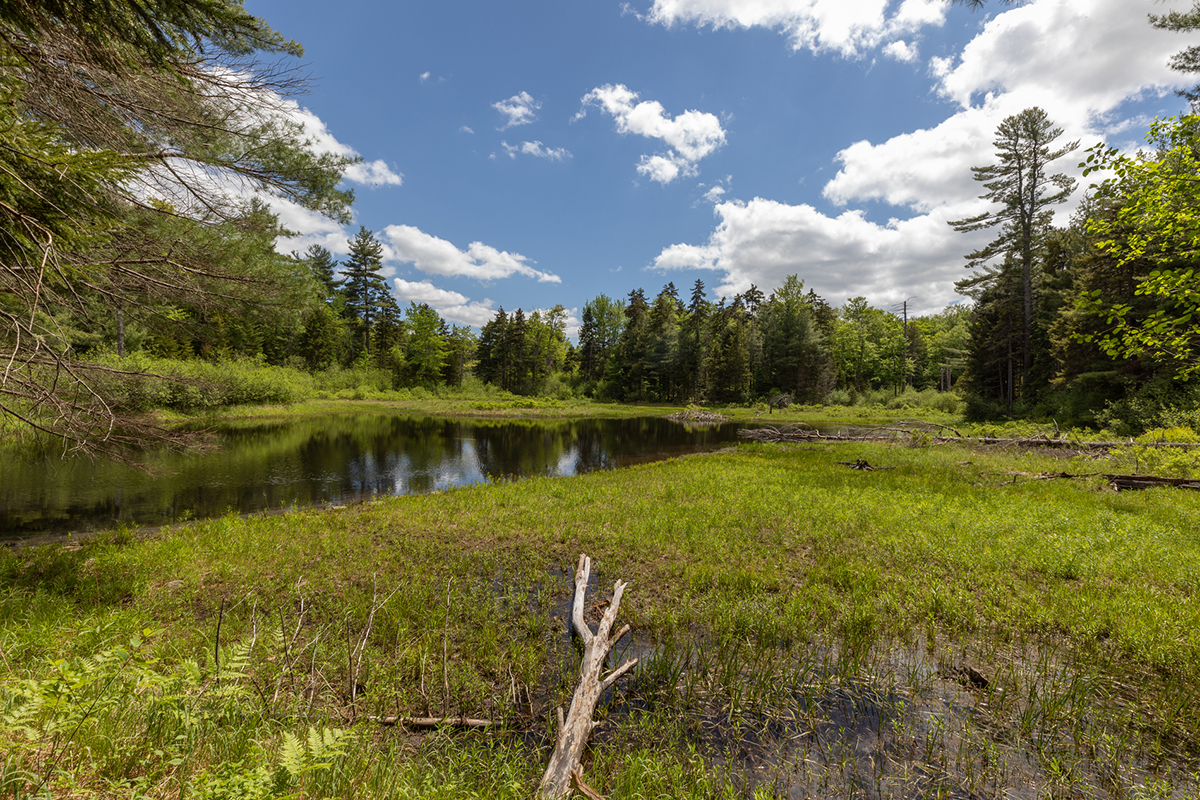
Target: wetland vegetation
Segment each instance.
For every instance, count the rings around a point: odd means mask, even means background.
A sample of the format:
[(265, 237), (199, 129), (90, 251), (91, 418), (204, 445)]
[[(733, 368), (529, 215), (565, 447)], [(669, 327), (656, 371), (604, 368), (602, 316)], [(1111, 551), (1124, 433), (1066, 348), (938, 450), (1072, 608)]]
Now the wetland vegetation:
[[(593, 603), (619, 578), (630, 582), (620, 612), (634, 629), (613, 656), (641, 655), (642, 663), (603, 698), (584, 768), (588, 783), (609, 797), (1192, 797), (1199, 790), (1200, 550), (1196, 493), (1165, 489), (1116, 493), (1099, 480), (1049, 481), (1020, 476), (1064, 468), (1063, 458), (999, 449), (817, 443), (804, 445), (744, 444), (731, 451), (566, 478), (539, 478), (382, 500), (348, 508), (202, 521), (146, 538), (121, 530), (88, 542), (3, 552), (0, 642), (4, 656), (1, 793), (9, 797), (486, 797), (528, 797), (552, 748), (555, 710), (571, 696), (579, 658), (567, 628), (572, 569), (581, 551), (594, 557)], [(480, 716), (498, 723), (487, 730), (412, 730), (374, 720), (396, 716)], [(859, 459), (896, 469), (859, 472), (836, 463)]]
[[(1078, 425), (1129, 438), (1129, 445), (1081, 455), (943, 443), (752, 443), (627, 469), (459, 486), (427, 471), (429, 494), (383, 497), (336, 508), (299, 508), (321, 493), (280, 495), (288, 513), (221, 516), (148, 532), (127, 524), (96, 536), (0, 550), (0, 798), (525, 798), (533, 792), (554, 741), (556, 712), (572, 693), (580, 656), (567, 617), (573, 565), (582, 551), (593, 557), (592, 601), (617, 579), (631, 582), (620, 611), (633, 630), (613, 654), (640, 663), (604, 695), (584, 766), (587, 782), (608, 797), (1196, 798), (1200, 787), (1200, 494), (1165, 487), (1117, 493), (1104, 475), (1127, 471), (1194, 477), (1197, 451), (1157, 448), (1159, 440), (1195, 442), (1200, 422), (1200, 275), (1194, 269), (1200, 115), (1181, 115), (1153, 123), (1148, 153), (1091, 148), (1085, 170), (1115, 176), (1094, 186), (1067, 227), (1054, 227), (1049, 212), (1076, 184), (1049, 164), (1072, 150), (1043, 110), (1030, 108), (1000, 124), (996, 165), (974, 170), (999, 208), (952, 224), (964, 232), (1000, 225), (1000, 238), (968, 257), (975, 273), (957, 287), (975, 300), (922, 316), (888, 312), (857, 296), (835, 306), (794, 275), (717, 300), (702, 282), (583, 301), (574, 342), (566, 306), (495, 313), (476, 333), (423, 302), (403, 307), (383, 276), (383, 244), (362, 227), (340, 263), (322, 246), (282, 255), (279, 201), (340, 227), (352, 219), (347, 170), (365, 166), (352, 150), (314, 151), (292, 101), (304, 81), (277, 60), (301, 50), (232, 0), (0, 3), (0, 356), (0, 435), (6, 445), (59, 466), (75, 454), (135, 463), (160, 446), (171, 469), (189, 471), (196, 422), (247, 432), (265, 420), (283, 433), (237, 464), (219, 505), (246, 491), (256, 463), (311, 432), (342, 433), (321, 416), (355, 403), (384, 428), (391, 413), (467, 418), (482, 429), (531, 424), (582, 431), (596, 420), (668, 415), (684, 403), (723, 403), (735, 421), (877, 424), (907, 415), (1006, 438)], [(1151, 20), (1161, 28), (1200, 29), (1200, 6)], [(6, 490), (20, 473), (52, 494), (87, 495), (1, 463)], [(530, 473), (567, 451), (546, 442)], [(1029, 179), (1032, 199), (996, 187)]]

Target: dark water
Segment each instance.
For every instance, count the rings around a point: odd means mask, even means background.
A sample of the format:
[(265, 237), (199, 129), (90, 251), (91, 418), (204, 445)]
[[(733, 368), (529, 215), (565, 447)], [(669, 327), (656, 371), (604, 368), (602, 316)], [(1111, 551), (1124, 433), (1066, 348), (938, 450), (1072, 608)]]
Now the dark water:
[(375, 496), (428, 492), (492, 480), (537, 475), (569, 475), (636, 464), (717, 448), (735, 440), (737, 424), (695, 428), (660, 418), (609, 420), (489, 421), (372, 415), (341, 415), (261, 424), (236, 424), (216, 430), (218, 450), (202, 455), (152, 454), (145, 458), (149, 473), (114, 464), (73, 460), (31, 464), (0, 458), (0, 539), (109, 528), (121, 522), (147, 526), (199, 518), (315, 504), (343, 504)]

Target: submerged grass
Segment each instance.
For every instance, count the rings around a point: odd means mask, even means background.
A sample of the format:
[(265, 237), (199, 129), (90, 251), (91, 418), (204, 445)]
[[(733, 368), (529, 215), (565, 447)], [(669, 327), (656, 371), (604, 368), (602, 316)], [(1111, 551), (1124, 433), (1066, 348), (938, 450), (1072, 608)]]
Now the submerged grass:
[[(864, 444), (795, 446), (752, 444), (730, 452), (569, 478), (541, 478), (384, 500), (344, 509), (198, 522), (144, 541), (126, 530), (85, 543), (0, 553), (0, 753), (0, 796), (363, 797), (528, 797), (553, 742), (553, 709), (569, 700), (578, 660), (566, 623), (572, 569), (580, 551), (593, 556), (598, 574), (590, 603), (617, 577), (632, 582), (621, 610), (635, 628), (626, 650), (644, 661), (605, 701), (585, 771), (589, 783), (613, 797), (931, 796), (1182, 797), (1196, 795), (1200, 721), (1200, 495), (1172, 490), (1114, 493), (1099, 482), (1032, 481), (1012, 474), (1058, 468), (1042, 455)], [(419, 733), (370, 723), (371, 715), (490, 717), (501, 724), (489, 731)], [(837, 464), (860, 459), (895, 469), (865, 473)]]

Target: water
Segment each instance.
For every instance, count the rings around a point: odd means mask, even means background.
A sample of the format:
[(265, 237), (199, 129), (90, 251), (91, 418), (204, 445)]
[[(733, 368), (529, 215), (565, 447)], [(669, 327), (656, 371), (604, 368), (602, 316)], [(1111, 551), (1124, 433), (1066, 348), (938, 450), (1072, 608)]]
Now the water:
[(29, 464), (0, 456), (0, 540), (110, 528), (122, 522), (148, 527), (188, 519), (318, 504), (344, 504), (383, 495), (423, 493), (493, 480), (538, 475), (569, 475), (636, 464), (715, 449), (736, 440), (737, 424), (692, 427), (660, 418), (609, 420), (468, 420), (365, 414), (226, 425), (214, 431), (219, 448), (207, 454), (148, 453), (144, 458), (148, 473), (113, 463), (72, 460)]

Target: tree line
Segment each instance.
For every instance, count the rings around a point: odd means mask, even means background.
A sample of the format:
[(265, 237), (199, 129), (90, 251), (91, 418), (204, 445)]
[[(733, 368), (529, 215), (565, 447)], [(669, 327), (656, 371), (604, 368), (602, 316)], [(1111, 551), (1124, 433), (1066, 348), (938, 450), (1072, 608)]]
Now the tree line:
[[(993, 210), (952, 224), (960, 231), (995, 230), (995, 239), (967, 257), (971, 274), (958, 288), (973, 301), (911, 319), (904, 308), (875, 309), (860, 296), (835, 308), (792, 275), (767, 296), (755, 286), (731, 298), (709, 299), (700, 280), (684, 298), (670, 282), (651, 298), (640, 287), (617, 299), (601, 294), (584, 305), (577, 344), (567, 339), (565, 308), (500, 311), (476, 334), (422, 303), (400, 308), (381, 273), (382, 246), (361, 228), (343, 262), (319, 246), (289, 257), (274, 250), (282, 229), (267, 200), (282, 198), (346, 224), (354, 195), (340, 184), (351, 159), (315, 152), (288, 111), (288, 97), (302, 87), (295, 75), (259, 58), (302, 52), (232, 0), (115, 0), (105, 3), (15, 0), (0, 5), (0, 378), (0, 427), (43, 431), (80, 452), (115, 452), (126, 445), (169, 440), (169, 433), (121, 407), (125, 353), (140, 351), (177, 359), (240, 357), (317, 371), (338, 367), (374, 369), (393, 386), (459, 386), (476, 379), (518, 394), (578, 394), (621, 401), (744, 402), (787, 394), (796, 402), (846, 402), (880, 389), (952, 389), (966, 397), (972, 416), (1040, 416), (1070, 423), (1151, 426), (1183, 420), (1200, 425), (1200, 281), (1195, 268), (1200, 239), (1200, 116), (1188, 113), (1154, 122), (1143, 151), (1130, 155), (1099, 144), (1085, 152), (1086, 172), (1097, 180), (1067, 225), (1054, 225), (1053, 208), (1076, 189), (1052, 164), (1074, 151), (1040, 108), (1009, 117), (996, 130), (996, 163), (974, 169)], [(1157, 27), (1181, 31), (1200, 29), (1200, 5), (1151, 18)], [(1198, 72), (1200, 48), (1189, 48), (1170, 62), (1184, 72)]]

